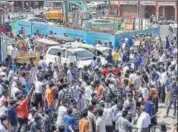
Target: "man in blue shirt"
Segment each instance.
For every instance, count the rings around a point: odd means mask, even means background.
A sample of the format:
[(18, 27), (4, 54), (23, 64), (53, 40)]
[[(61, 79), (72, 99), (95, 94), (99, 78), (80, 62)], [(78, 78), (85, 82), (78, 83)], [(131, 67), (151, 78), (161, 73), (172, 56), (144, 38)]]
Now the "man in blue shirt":
[(112, 50), (110, 50), (108, 55), (106, 59), (107, 59), (108, 63), (113, 64), (114, 63), (112, 54)]
[(35, 118), (35, 120), (32, 124), (30, 128), (30, 132), (42, 132), (41, 127), (41, 120), (40, 116), (36, 115)]
[(8, 112), (8, 117), (10, 125), (10, 131), (13, 132), (17, 132), (18, 128), (18, 123), (17, 114), (15, 109), (16, 105), (15, 100), (10, 100), (10, 105), (8, 109), (8, 110), (7, 114)]
[(74, 130), (76, 125), (76, 121), (72, 115), (72, 111), (73, 113), (72, 108), (68, 108), (67, 111), (67, 115), (64, 116), (64, 122), (65, 128), (65, 132), (75, 132), (75, 130)]
[(136, 72), (139, 68), (141, 64), (142, 59), (141, 56), (136, 53), (135, 52), (134, 65), (134, 69)]

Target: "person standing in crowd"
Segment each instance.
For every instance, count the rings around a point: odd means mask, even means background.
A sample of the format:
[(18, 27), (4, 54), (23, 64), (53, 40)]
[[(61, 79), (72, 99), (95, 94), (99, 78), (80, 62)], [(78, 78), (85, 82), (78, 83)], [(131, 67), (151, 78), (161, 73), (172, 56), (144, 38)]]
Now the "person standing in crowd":
[(97, 59), (95, 55), (93, 58), (93, 59), (90, 64), (90, 69), (94, 70), (94, 68), (96, 64), (96, 59)]
[(103, 116), (103, 109), (98, 109), (97, 112), (98, 118), (97, 116), (96, 125), (96, 132), (106, 132), (105, 121), (104, 117)]
[(115, 49), (114, 53), (113, 54), (114, 63), (117, 64), (118, 64), (119, 58), (119, 53), (118, 49)]
[(42, 98), (43, 94), (42, 96), (43, 92), (43, 87), (42, 78), (38, 77), (37, 81), (35, 81), (34, 86), (35, 84), (35, 88), (34, 92), (35, 100), (36, 108), (40, 107), (38, 106), (42, 107), (43, 105), (43, 96)]
[(4, 92), (3, 90), (3, 94), (0, 99), (0, 107), (4, 105), (4, 103), (9, 101), (8, 92), (6, 89)]
[(72, 115), (72, 111), (73, 113), (72, 108), (69, 107), (67, 110), (67, 115), (64, 115), (64, 120), (65, 132), (75, 132), (75, 129), (76, 121)]
[(77, 107), (78, 103), (77, 101), (73, 99), (73, 100), (70, 101), (72, 110), (73, 110), (73, 113), (72, 114), (76, 122), (75, 128), (75, 132), (76, 130), (78, 132), (79, 130), (79, 122), (81, 115), (81, 113), (84, 111), (80, 111)]
[(136, 102), (133, 97), (132, 93), (128, 93), (127, 97), (128, 95), (128, 99), (124, 101), (124, 106), (123, 106), (126, 111), (127, 109), (129, 116), (130, 114), (130, 121), (133, 122), (134, 122), (134, 118), (136, 113)]
[(167, 109), (168, 105), (171, 95), (171, 79), (172, 81), (170, 74), (168, 74), (168, 76), (165, 82), (165, 91), (166, 95), (165, 100), (165, 106)]
[(142, 111), (138, 119), (137, 124), (137, 128), (138, 132), (149, 132), (149, 128), (151, 124), (151, 120), (150, 116), (145, 110), (144, 106), (141, 106), (141, 111)]
[(39, 59), (38, 65), (41, 66), (42, 70), (42, 71), (46, 71), (47, 67), (47, 65), (43, 58), (43, 56), (40, 56), (40, 61)]
[(87, 116), (89, 123), (89, 132), (96, 132), (96, 118), (93, 112), (94, 108), (93, 105), (89, 105), (88, 108), (88, 118)]
[(123, 112), (122, 110), (122, 117), (119, 118), (116, 124), (117, 127), (116, 132), (131, 132), (133, 125), (129, 122), (127, 118), (126, 118), (128, 114), (128, 112), (124, 110)]
[(88, 112), (89, 111), (85, 110), (82, 112), (82, 119), (80, 119), (79, 124), (79, 132), (89, 132), (89, 122), (87, 118)]
[(51, 81), (50, 81), (47, 88), (46, 87), (45, 96), (46, 109), (54, 110), (55, 101), (54, 98), (54, 93), (56, 89), (53, 82)]
[(114, 132), (114, 128), (113, 124), (114, 120), (114, 115), (111, 105), (110, 107), (110, 103), (105, 103), (105, 105), (103, 113), (104, 120), (106, 121), (105, 124), (106, 132)]
[(112, 50), (110, 50), (108, 56), (107, 55), (106, 59), (109, 64), (113, 64), (114, 62), (112, 52)]
[(176, 111), (177, 108), (176, 107), (177, 95), (178, 91), (178, 87), (176, 83), (176, 78), (173, 78), (172, 82), (171, 91), (171, 95), (168, 107), (167, 106), (166, 116), (164, 117), (168, 117), (169, 115), (169, 111), (173, 103), (174, 107), (174, 111), (173, 116), (175, 119)]
[(9, 48), (9, 55), (13, 57), (15, 57), (16, 51), (18, 51), (18, 50), (14, 43), (12, 43), (12, 44)]
[(64, 116), (67, 115), (67, 100), (63, 100), (62, 103), (58, 109), (57, 119), (56, 124), (57, 128), (64, 128)]
[(15, 110), (18, 105), (19, 104), (16, 104), (15, 100), (10, 100), (10, 107), (8, 109), (8, 115), (10, 131), (13, 132), (17, 132), (18, 130), (18, 120), (16, 110)]
[(18, 116), (19, 126), (18, 131), (22, 131), (25, 132), (27, 130), (28, 116), (29, 112), (28, 111), (28, 104), (34, 90), (35, 89), (34, 86), (33, 86), (30, 91), (25, 98), (22, 94), (19, 94), (17, 98), (18, 98), (19, 101), (17, 102), (18, 106), (16, 108), (17, 118)]
[(8, 117), (5, 115), (4, 115), (0, 117), (0, 131), (3, 132), (8, 132), (9, 128), (8, 123)]

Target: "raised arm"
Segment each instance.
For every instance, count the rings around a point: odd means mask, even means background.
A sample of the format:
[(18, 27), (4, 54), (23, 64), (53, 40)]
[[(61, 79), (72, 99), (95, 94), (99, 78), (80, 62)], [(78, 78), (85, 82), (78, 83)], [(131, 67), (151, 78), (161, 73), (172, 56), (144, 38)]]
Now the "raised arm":
[(33, 84), (31, 84), (31, 88), (29, 93), (28, 93), (26, 97), (26, 101), (29, 102), (30, 99), (34, 90), (35, 90), (35, 85)]

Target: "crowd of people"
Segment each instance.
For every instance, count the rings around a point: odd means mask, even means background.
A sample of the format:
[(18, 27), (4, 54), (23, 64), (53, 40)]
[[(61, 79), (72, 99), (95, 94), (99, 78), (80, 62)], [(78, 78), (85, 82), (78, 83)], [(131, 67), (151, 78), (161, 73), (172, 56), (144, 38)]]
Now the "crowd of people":
[[(133, 38), (133, 44), (130, 48), (127, 43), (128, 39), (123, 39), (118, 48), (111, 50), (106, 58), (108, 62), (106, 65), (102, 65), (100, 60), (96, 55), (93, 59), (90, 65), (84, 67), (83, 70), (79, 70), (72, 62), (69, 65), (61, 63), (61, 53), (58, 53), (58, 58), (56, 63), (47, 65), (42, 55), (37, 66), (33, 63), (33, 59), (29, 59), (29, 62), (19, 65), (13, 57), (13, 54), (9, 55), (4, 62), (0, 63), (0, 132), (28, 132), (26, 131), (35, 132), (131, 132), (134, 128), (138, 132), (155, 132), (155, 126), (158, 125), (157, 116), (159, 109), (159, 103), (164, 104), (167, 111), (165, 114), (165, 118), (169, 117), (169, 112), (172, 105), (174, 105), (173, 117), (175, 118), (176, 114), (176, 107), (178, 88), (177, 83), (177, 65), (176, 58), (177, 56), (176, 43), (166, 38), (166, 44), (160, 38), (156, 38), (150, 34), (143, 35), (141, 34)], [(162, 123), (161, 128), (162, 132), (166, 132), (166, 126)], [(16, 48), (15, 44), (12, 48)], [(108, 45), (112, 48), (111, 44)]]

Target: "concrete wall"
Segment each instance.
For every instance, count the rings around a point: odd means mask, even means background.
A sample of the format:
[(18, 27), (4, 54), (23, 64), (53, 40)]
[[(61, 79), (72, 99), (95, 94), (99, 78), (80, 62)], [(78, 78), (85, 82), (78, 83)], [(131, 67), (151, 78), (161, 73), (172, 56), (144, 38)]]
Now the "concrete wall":
[(146, 33), (159, 34), (160, 29), (159, 28), (152, 28), (140, 31), (124, 32), (126, 33), (117, 34), (113, 34), (97, 32), (88, 31), (71, 29), (68, 28), (58, 27), (54, 25), (45, 24), (39, 23), (34, 23), (34, 21), (31, 25), (31, 22), (26, 21), (22, 20), (18, 20), (20, 21), (17, 21), (16, 25), (14, 28), (15, 31), (13, 32), (16, 34), (18, 34), (18, 32), (21, 28), (22, 26), (24, 29), (26, 37), (27, 35), (31, 35), (36, 32), (38, 31), (43, 34), (46, 35), (51, 31), (54, 33), (61, 35), (65, 34), (64, 33), (68, 34), (69, 37), (74, 38), (80, 38), (81, 40), (85, 40), (86, 43), (89, 44), (93, 45), (96, 41), (100, 40), (102, 42), (112, 42), (112, 43), (114, 47), (118, 47), (120, 40), (124, 38), (128, 38), (129, 40), (129, 45), (131, 45), (131, 40), (132, 36), (134, 36), (140, 33)]

